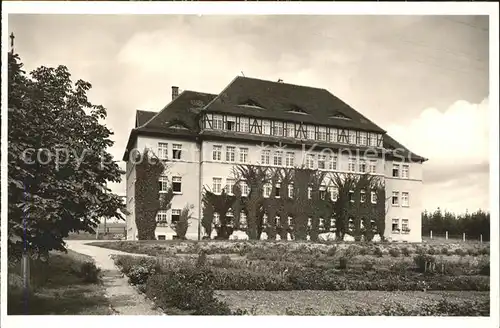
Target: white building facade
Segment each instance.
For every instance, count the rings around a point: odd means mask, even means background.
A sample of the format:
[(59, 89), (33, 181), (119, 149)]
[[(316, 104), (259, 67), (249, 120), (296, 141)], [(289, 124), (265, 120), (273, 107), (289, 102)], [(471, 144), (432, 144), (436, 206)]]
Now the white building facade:
[[(261, 165), (272, 167), (302, 167), (329, 172), (352, 174), (369, 174), (377, 176), (385, 182), (386, 200), (379, 200), (369, 197), (369, 201), (382, 201), (386, 203), (386, 214), (385, 237), (393, 240), (415, 242), (421, 242), (421, 222), (422, 164), (426, 159), (412, 153), (387, 135), (383, 130), (324, 90), (246, 78), (237, 77), (219, 96), (186, 91), (178, 95), (178, 89), (173, 86), (172, 101), (159, 113), (138, 111), (137, 115), (136, 128), (132, 131), (124, 158), (127, 163), (127, 239), (133, 240), (137, 239), (135, 195), (135, 164), (128, 157), (132, 149), (143, 151), (148, 148), (167, 164), (167, 169), (160, 179), (161, 193), (173, 186), (174, 193), (171, 209), (157, 213), (158, 226), (155, 233), (157, 239), (172, 239), (176, 234), (169, 225), (177, 221), (181, 211), (188, 204), (192, 209), (192, 219), (186, 235), (188, 239), (199, 239), (206, 234), (201, 226), (203, 189), (207, 189), (218, 194), (226, 187), (229, 192), (236, 181), (233, 171), (236, 165), (244, 164)], [(334, 191), (329, 181), (324, 181), (325, 186), (333, 195)], [(304, 97), (289, 93), (290, 89), (304, 93)], [(243, 182), (240, 186), (244, 194), (247, 189)], [(290, 94), (289, 98), (284, 98), (283, 94)]]

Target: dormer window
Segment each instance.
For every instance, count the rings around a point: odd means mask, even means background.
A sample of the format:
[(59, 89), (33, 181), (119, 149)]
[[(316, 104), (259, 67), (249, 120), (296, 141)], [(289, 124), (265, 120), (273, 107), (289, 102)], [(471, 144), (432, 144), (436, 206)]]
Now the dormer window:
[(264, 109), (264, 107), (259, 104), (259, 103), (254, 100), (250, 99), (246, 99), (248, 100), (242, 102), (239, 106), (251, 107), (255, 108)]
[(296, 105), (292, 105), (290, 109), (290, 110), (287, 111), (288, 113), (303, 114), (307, 115), (308, 113), (303, 109)]
[(330, 118), (337, 119), (350, 120), (350, 118), (343, 114), (339, 112), (335, 113), (334, 115), (330, 116)]

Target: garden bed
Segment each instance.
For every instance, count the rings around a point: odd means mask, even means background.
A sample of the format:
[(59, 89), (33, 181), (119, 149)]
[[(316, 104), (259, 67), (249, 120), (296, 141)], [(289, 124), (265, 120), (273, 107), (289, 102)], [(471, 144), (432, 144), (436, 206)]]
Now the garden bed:
[[(310, 314), (319, 315), (341, 314), (346, 308), (353, 309), (357, 307), (366, 308), (373, 311), (383, 311), (384, 305), (388, 302), (397, 303), (407, 311), (417, 311), (424, 305), (433, 305), (444, 299), (458, 307), (462, 304), (468, 305), (477, 301), (486, 305), (490, 297), (488, 292), (455, 292), (451, 291), (439, 292), (423, 292), (419, 291), (403, 292), (363, 291), (314, 291), (304, 290), (302, 291), (218, 291), (215, 293), (219, 299), (225, 302), (234, 310), (239, 308), (255, 315)], [(482, 309), (486, 314), (487, 308)]]

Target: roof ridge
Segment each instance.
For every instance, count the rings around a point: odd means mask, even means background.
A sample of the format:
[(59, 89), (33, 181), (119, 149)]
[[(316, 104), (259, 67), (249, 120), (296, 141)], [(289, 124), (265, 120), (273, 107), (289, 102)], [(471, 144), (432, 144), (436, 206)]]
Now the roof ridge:
[(317, 90), (321, 90), (328, 91), (327, 89), (323, 88), (310, 86), (297, 84), (290, 83), (280, 82), (258, 78), (243, 76), (238, 76), (240, 75), (236, 76), (235, 80), (238, 78), (245, 79), (249, 79), (261, 81), (278, 84), (283, 85), (293, 86), (297, 87), (314, 89)]

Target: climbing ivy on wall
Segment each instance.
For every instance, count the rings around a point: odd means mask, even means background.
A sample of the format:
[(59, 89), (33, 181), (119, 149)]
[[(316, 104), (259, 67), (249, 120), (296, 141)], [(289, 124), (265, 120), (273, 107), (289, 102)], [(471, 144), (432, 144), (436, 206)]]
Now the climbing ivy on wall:
[[(273, 240), (279, 235), (281, 239), (289, 239), (304, 240), (308, 238), (313, 241), (318, 240), (319, 234), (325, 232), (335, 232), (340, 240), (348, 233), (357, 240), (372, 240), (375, 234), (379, 234), (383, 240), (385, 225), (385, 188), (380, 178), (368, 174), (362, 175), (331, 173), (303, 168), (279, 168), (251, 165), (238, 165), (232, 169), (236, 183), (230, 195), (224, 191), (219, 195), (205, 189), (203, 193), (203, 212), (202, 225), (209, 237), (214, 226), (219, 239), (228, 239), (235, 229), (246, 231), (249, 239), (258, 240), (264, 231), (268, 239)], [(333, 201), (326, 189), (333, 185), (338, 191), (337, 199)], [(246, 197), (241, 195), (240, 184), (243, 180), (248, 186), (250, 191)], [(247, 218), (246, 227), (240, 226), (240, 214), (243, 210)], [(264, 186), (270, 184), (270, 197), (264, 197)], [(371, 192), (375, 193), (378, 200), (374, 205), (371, 201)], [(214, 213), (218, 213), (220, 218), (216, 226), (213, 221)], [(287, 224), (290, 216), (293, 224)], [(289, 188), (293, 194), (289, 198)], [(331, 226), (331, 218), (336, 223)], [(232, 215), (228, 216), (230, 210)]]
[(135, 165), (136, 178), (135, 187), (135, 207), (137, 231), (139, 240), (152, 240), (156, 239), (155, 234), (156, 225), (157, 225), (156, 217), (158, 210), (169, 210), (171, 205), (171, 201), (173, 197), (173, 192), (171, 187), (166, 193), (160, 193), (159, 178), (166, 169), (166, 165), (149, 149), (145, 149), (142, 154), (137, 150), (133, 156)]

